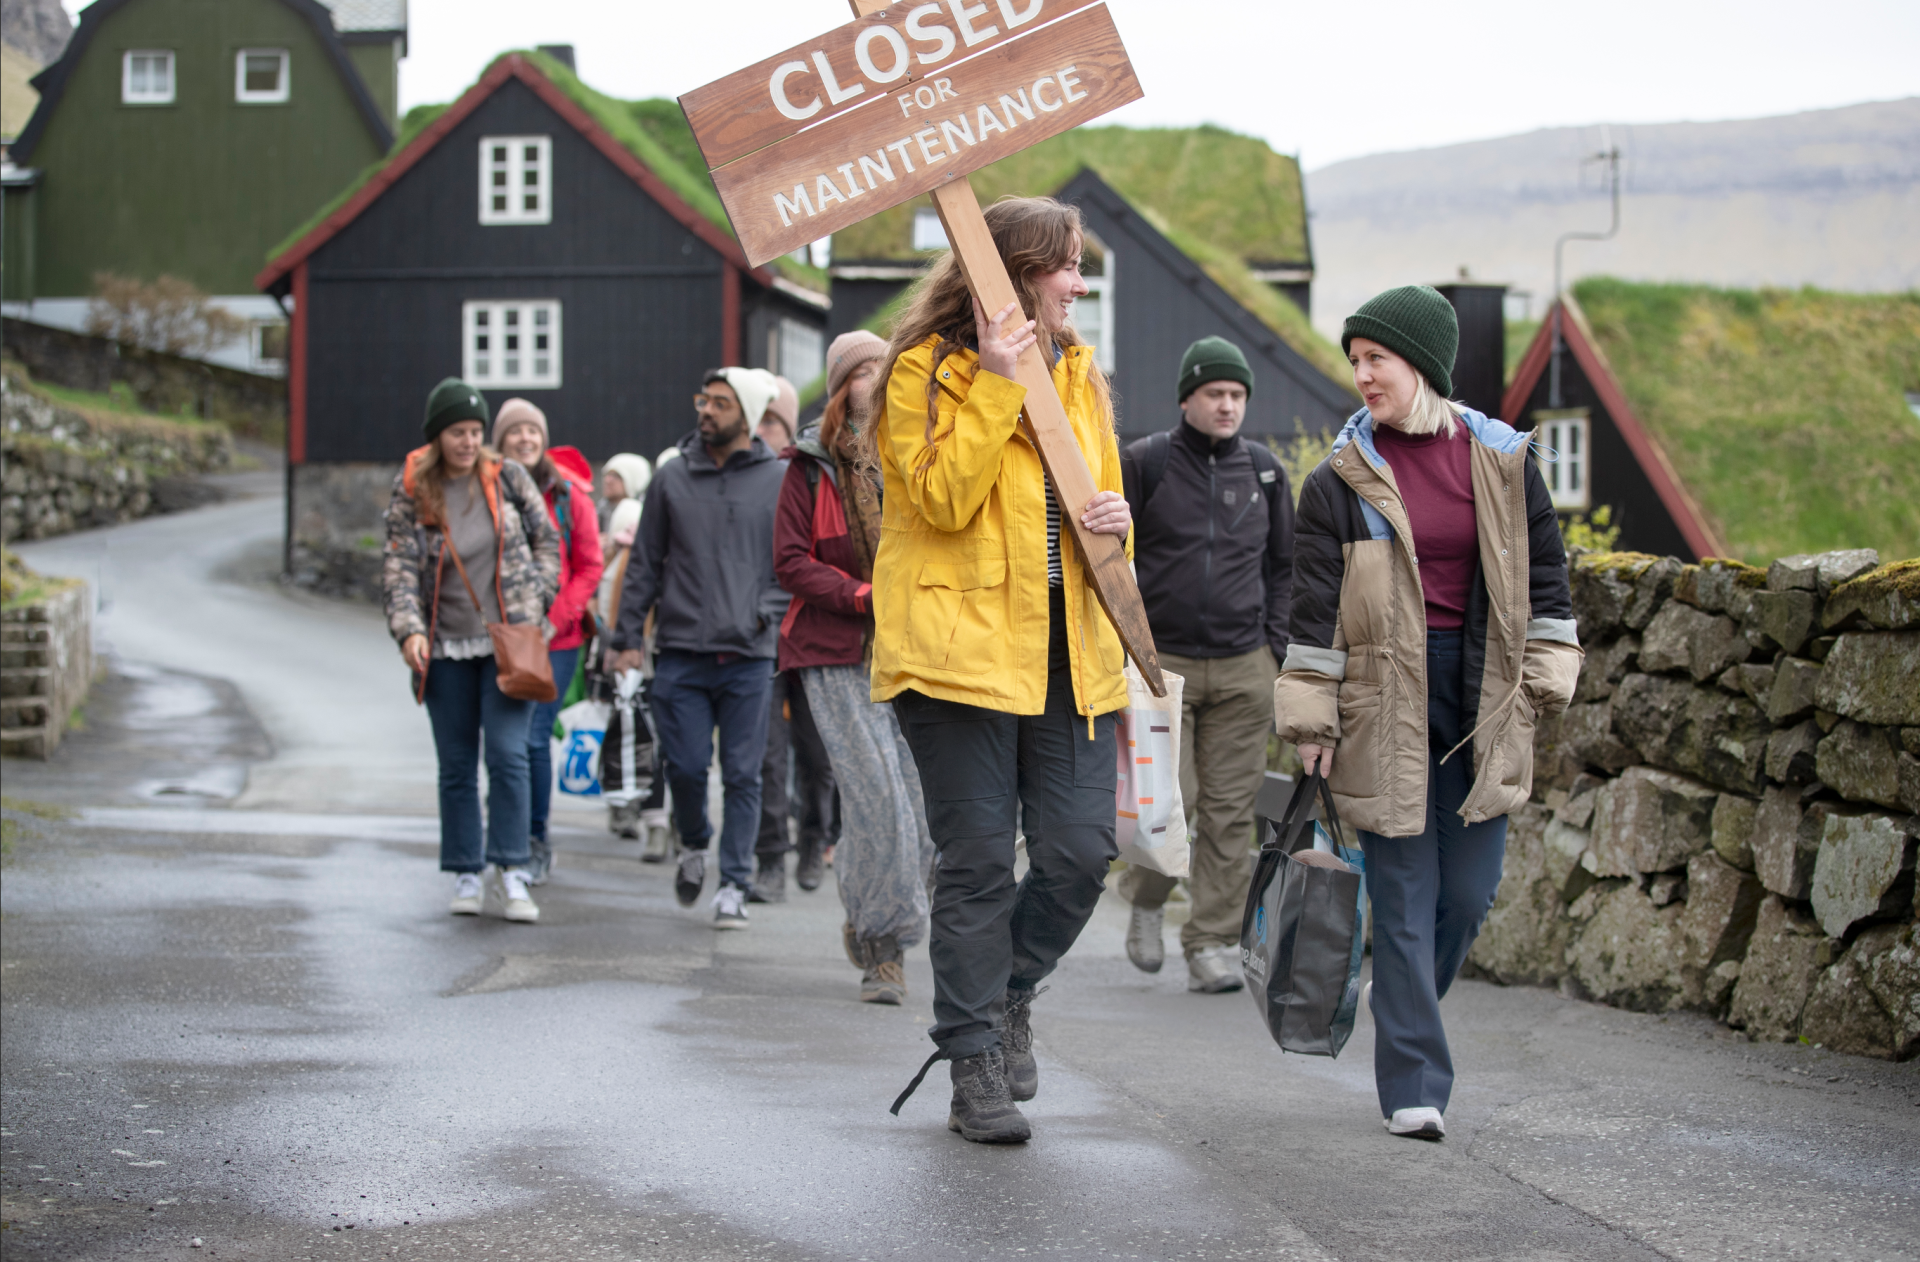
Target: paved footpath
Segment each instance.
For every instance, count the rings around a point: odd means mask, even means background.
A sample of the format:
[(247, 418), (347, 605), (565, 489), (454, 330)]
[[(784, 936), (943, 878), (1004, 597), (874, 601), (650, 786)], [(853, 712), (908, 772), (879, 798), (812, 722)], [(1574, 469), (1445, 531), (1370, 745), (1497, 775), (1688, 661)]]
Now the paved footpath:
[[(1042, 1083), (1032, 1143), (1012, 1150), (967, 1145), (947, 1132), (938, 1072), (896, 1120), (885, 1108), (925, 1054), (930, 982), (924, 946), (908, 959), (909, 1004), (896, 1010), (857, 1004), (832, 886), (754, 911), (749, 932), (720, 935), (583, 809), (565, 815), (540, 926), (448, 917), (435, 856), (430, 742), (375, 613), (286, 595), (259, 578), (276, 559), (281, 503), (265, 496), (21, 549), (37, 567), (100, 581), (111, 604), (100, 623), (117, 668), (88, 704), (86, 725), (50, 764), (5, 763), (13, 846), (0, 887), (0, 1248), (8, 1260), (137, 1258), (920, 1259), (1920, 1259), (1920, 1068), (1746, 1041), (1698, 1017), (1627, 1014), (1531, 989), (1462, 982), (1445, 1004), (1460, 1077), (1442, 1145), (1394, 1140), (1381, 1129), (1370, 1081), (1372, 1027), (1363, 1023), (1338, 1061), (1280, 1056), (1243, 995), (1189, 996), (1178, 971), (1140, 975), (1123, 958), (1124, 909), (1109, 898), (1034, 1010)], [(21, 813), (22, 801), (71, 807), (67, 819)]]

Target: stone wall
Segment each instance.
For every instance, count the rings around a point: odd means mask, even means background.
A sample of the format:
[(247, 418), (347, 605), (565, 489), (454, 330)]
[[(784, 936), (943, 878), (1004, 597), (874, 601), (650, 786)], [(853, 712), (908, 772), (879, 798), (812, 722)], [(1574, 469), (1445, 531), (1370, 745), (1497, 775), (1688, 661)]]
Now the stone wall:
[(2, 320), (5, 354), (21, 363), (36, 380), (95, 393), (109, 393), (118, 382), (126, 386), (139, 407), (152, 413), (221, 421), (240, 436), (276, 444), (284, 441), (287, 404), (285, 379), (260, 375), (46, 325), (8, 318)]
[(1920, 805), (1920, 560), (1881, 565), (1871, 550), (1785, 558), (1764, 569), (1718, 560), (1699, 565), (1627, 552), (1581, 558), (1572, 567), (1573, 602), (1587, 656), (1573, 706), (1540, 729), (1533, 802), (1512, 817), (1503, 886), (1470, 958), (1470, 968), (1502, 982), (1555, 985), (1580, 996), (1640, 1011), (1701, 1010), (1764, 1040), (1800, 1040), (1847, 1052), (1904, 1060), (1920, 1052), (1920, 949), (1915, 867)]
[(385, 537), (385, 514), (400, 467), (399, 463), (333, 463), (295, 465), (291, 481), (291, 582), (322, 594), (382, 603), (381, 552)]
[(64, 735), (72, 712), (84, 698), (92, 678), (91, 592), (83, 582), (44, 581), (52, 590), (0, 610), (0, 755), (48, 759)]
[(15, 369), (0, 374), (0, 456), (4, 457), (5, 475), (0, 481), (0, 536), (8, 540), (43, 538), (89, 527), (114, 524), (194, 502), (184, 481), (200, 474), (224, 471), (234, 464), (233, 436), (222, 425), (161, 419), (64, 405), (35, 390)]

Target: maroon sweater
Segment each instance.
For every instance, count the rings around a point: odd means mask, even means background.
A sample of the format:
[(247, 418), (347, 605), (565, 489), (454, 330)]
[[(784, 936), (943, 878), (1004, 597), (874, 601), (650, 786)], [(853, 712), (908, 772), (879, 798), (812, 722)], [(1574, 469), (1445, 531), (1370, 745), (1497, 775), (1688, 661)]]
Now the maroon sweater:
[(1451, 421), (1454, 433), (1413, 437), (1385, 424), (1375, 424), (1373, 436), (1377, 452), (1389, 466), (1407, 511), (1413, 535), (1413, 555), (1417, 557), (1429, 629), (1457, 629), (1464, 625), (1469, 592), (1478, 560), (1478, 540), (1470, 462), (1471, 440), (1458, 420)]
[[(813, 666), (859, 665), (863, 660), (865, 634), (871, 622), (871, 584), (854, 578), (855, 553), (848, 536), (843, 504), (832, 476), (807, 454), (791, 447), (785, 454), (789, 461), (776, 511), (774, 539), (774, 569), (779, 585), (793, 596), (779, 635), (778, 668), (782, 671)], [(809, 486), (809, 471), (817, 476), (818, 492)]]

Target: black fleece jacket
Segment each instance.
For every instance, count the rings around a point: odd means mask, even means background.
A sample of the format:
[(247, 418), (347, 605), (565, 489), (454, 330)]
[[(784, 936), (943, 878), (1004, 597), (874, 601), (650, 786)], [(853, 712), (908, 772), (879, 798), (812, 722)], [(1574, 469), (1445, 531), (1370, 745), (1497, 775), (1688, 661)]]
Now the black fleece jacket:
[(1149, 502), (1141, 502), (1141, 475), (1152, 439), (1137, 440), (1122, 451), (1123, 482), (1135, 524), (1135, 562), (1138, 581), (1157, 649), (1183, 656), (1216, 659), (1249, 653), (1266, 644), (1277, 665), (1284, 660), (1290, 636), (1295, 513), (1285, 470), (1276, 459), (1269, 464), (1273, 480), (1263, 485), (1247, 440), (1237, 436), (1217, 442), (1182, 420), (1171, 430), (1167, 466)]

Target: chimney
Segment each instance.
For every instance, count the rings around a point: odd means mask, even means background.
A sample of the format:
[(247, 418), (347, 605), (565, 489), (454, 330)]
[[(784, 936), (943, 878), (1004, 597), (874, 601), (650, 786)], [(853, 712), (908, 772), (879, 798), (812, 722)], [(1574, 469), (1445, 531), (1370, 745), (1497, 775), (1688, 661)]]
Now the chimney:
[(554, 45), (540, 45), (536, 47), (536, 51), (543, 53), (564, 65), (568, 70), (577, 73), (575, 62), (574, 46), (570, 44), (556, 44)]
[(1468, 280), (1463, 267), (1461, 279), (1435, 286), (1455, 309), (1460, 331), (1460, 345), (1452, 376), (1453, 398), (1491, 417), (1516, 422), (1498, 415), (1505, 384), (1505, 340), (1504, 311), (1505, 285), (1480, 283)]

